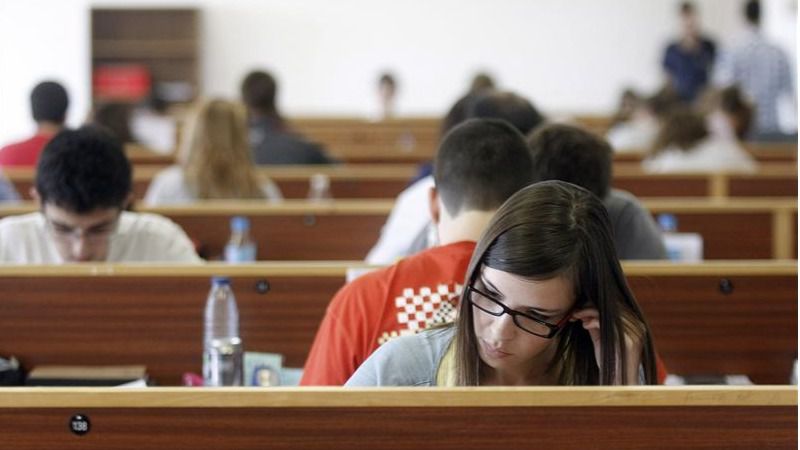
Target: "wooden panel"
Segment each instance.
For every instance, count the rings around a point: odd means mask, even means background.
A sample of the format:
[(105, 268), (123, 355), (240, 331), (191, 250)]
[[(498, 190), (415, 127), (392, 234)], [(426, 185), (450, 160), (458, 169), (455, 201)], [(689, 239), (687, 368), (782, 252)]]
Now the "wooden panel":
[[(150, 277), (126, 278), (106, 277), (3, 277), (0, 281), (3, 300), (0, 304), (0, 316), (5, 336), (0, 344), (0, 355), (17, 355), (26, 367), (43, 364), (110, 365), (144, 364), (152, 378), (159, 384), (178, 385), (184, 372), (201, 373), (203, 311), (210, 284), (207, 276)], [(233, 285), (240, 311), (240, 333), (248, 351), (284, 353), (286, 366), (302, 367), (314, 336), (329, 301), (344, 282), (344, 276), (280, 277), (280, 276), (233, 277)], [(269, 291), (262, 294), (257, 288), (258, 283), (268, 283)]]
[(768, 213), (727, 213), (721, 212), (709, 213), (696, 212), (675, 213), (680, 232), (700, 233), (703, 238), (703, 259), (772, 259), (772, 234), (771, 227), (772, 215)]
[[(0, 307), (0, 326), (4, 336), (0, 343), (0, 355), (16, 354), (27, 367), (39, 364), (146, 364), (149, 372), (159, 384), (176, 385), (183, 372), (200, 370), (203, 311), (211, 274), (231, 275), (240, 310), (242, 336), (247, 350), (284, 353), (287, 366), (302, 366), (328, 302), (344, 281), (344, 272), (353, 262), (317, 267), (283, 263), (231, 266), (222, 265), (153, 267), (141, 266), (0, 267), (0, 292), (5, 292)], [(759, 383), (786, 383), (797, 351), (797, 263), (748, 261), (689, 265), (662, 263), (626, 263), (624, 268), (630, 283), (652, 326), (658, 347), (669, 370), (679, 374), (746, 374)], [(270, 287), (264, 294), (264, 282)]]
[[(215, 449), (219, 448), (252, 449), (290, 449), (369, 448), (392, 449), (436, 448), (453, 449), (529, 449), (534, 442), (536, 447), (566, 449), (709, 449), (794, 449), (797, 445), (797, 424), (796, 389), (784, 388), (772, 395), (781, 400), (778, 404), (751, 405), (744, 402), (729, 404), (639, 406), (640, 400), (657, 395), (669, 397), (659, 388), (636, 390), (618, 388), (614, 390), (554, 390), (564, 398), (563, 406), (541, 406), (538, 396), (548, 397), (546, 390), (460, 390), (451, 394), (446, 390), (407, 389), (396, 391), (407, 399), (404, 406), (380, 404), (386, 390), (366, 391), (342, 390), (334, 397), (359, 400), (336, 406), (330, 403), (331, 392), (294, 391), (300, 398), (319, 397), (318, 401), (301, 406), (281, 407), (292, 391), (247, 390), (241, 393), (255, 399), (240, 407), (238, 399), (243, 396), (233, 391), (208, 393), (197, 390), (133, 392), (128, 395), (142, 397), (135, 407), (119, 406), (109, 391), (77, 390), (66, 406), (56, 401), (34, 408), (7, 406), (0, 408), (0, 428), (6, 444), (17, 450), (48, 448), (73, 449)], [(73, 415), (79, 413), (89, 418), (91, 430), (81, 438), (70, 433), (68, 425)], [(433, 405), (430, 400), (446, 396), (458, 400), (480, 397), (491, 399), (482, 406), (455, 406), (442, 401)], [(665, 392), (681, 398), (705, 393), (698, 390)], [(725, 391), (746, 399), (752, 388), (738, 388)], [(24, 398), (27, 392), (3, 391), (7, 399)], [(621, 399), (628, 404), (610, 406), (601, 403)], [(106, 406), (84, 406), (105, 402)]]
[[(364, 258), (377, 240), (387, 215), (383, 213), (375, 214), (364, 214), (324, 215), (310, 213), (305, 215), (292, 214), (286, 215), (248, 215), (251, 223), (251, 234), (258, 246), (257, 255), (259, 260), (359, 260)], [(179, 224), (194, 241), (199, 243), (202, 256), (211, 259), (221, 259), (225, 246), (230, 235), (230, 217), (226, 215), (208, 215), (200, 213), (169, 216)]]
[(651, 326), (659, 353), (671, 373), (700, 375), (709, 374), (747, 374), (754, 382), (762, 384), (783, 384), (789, 381), (793, 361), (797, 356), (797, 276), (722, 276), (691, 276), (627, 277), (630, 285)]
[(638, 197), (707, 197), (710, 191), (709, 178), (704, 176), (690, 175), (684, 177), (668, 176), (645, 176), (641, 174), (631, 175), (627, 175), (615, 174), (612, 183), (613, 187), (631, 192)]
[(731, 176), (728, 183), (728, 195), (732, 197), (797, 197), (797, 188), (798, 182), (796, 174), (794, 177), (784, 177), (780, 178), (766, 177), (742, 176)]
[(291, 120), (292, 127), (312, 140), (322, 143), (336, 158), (348, 163), (417, 163), (431, 160), (435, 153), (439, 138), (439, 121), (435, 119), (416, 119), (412, 118), (394, 119), (376, 122), (358, 119), (332, 119), (296, 118)]

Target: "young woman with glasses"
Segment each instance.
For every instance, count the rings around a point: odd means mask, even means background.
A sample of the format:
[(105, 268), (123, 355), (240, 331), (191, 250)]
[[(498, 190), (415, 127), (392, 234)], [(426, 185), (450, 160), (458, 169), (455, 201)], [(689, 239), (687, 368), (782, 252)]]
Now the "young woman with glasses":
[(347, 386), (369, 386), (588, 385), (656, 384), (655, 354), (649, 327), (627, 284), (616, 254), (609, 220), (603, 204), (588, 191), (565, 182), (548, 181), (529, 186), (516, 193), (500, 208), (477, 244), (468, 269), (457, 318), (454, 324), (428, 330), (413, 336), (397, 338), (383, 345), (362, 365), (348, 382)]

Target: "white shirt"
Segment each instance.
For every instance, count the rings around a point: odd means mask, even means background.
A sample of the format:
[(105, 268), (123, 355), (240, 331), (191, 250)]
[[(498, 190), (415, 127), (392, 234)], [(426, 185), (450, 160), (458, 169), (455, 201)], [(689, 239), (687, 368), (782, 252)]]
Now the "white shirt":
[[(184, 177), (184, 172), (180, 166), (174, 165), (157, 173), (150, 184), (143, 200), (145, 204), (149, 206), (191, 203), (197, 201), (197, 197), (191, 190), (186, 183)], [(276, 184), (270, 180), (266, 180), (261, 187), (263, 193), (267, 200), (274, 202), (282, 200), (282, 195), (280, 190)]]
[[(191, 241), (179, 226), (167, 218), (155, 214), (143, 213), (121, 212), (117, 230), (111, 239), (106, 262), (168, 262), (197, 263), (202, 261), (197, 255)], [(50, 233), (46, 228), (45, 217), (39, 212), (7, 217), (0, 221), (0, 262), (20, 264), (60, 264), (64, 262), (57, 250)]]
[(648, 118), (634, 118), (629, 121), (618, 124), (608, 131), (606, 138), (614, 151), (618, 153), (635, 152), (641, 152), (650, 148), (655, 140), (659, 130), (659, 125), (655, 120)]
[(693, 148), (685, 151), (681, 149), (671, 147), (654, 156), (644, 160), (642, 164), (645, 172), (654, 173), (697, 172), (754, 172), (757, 168), (757, 164), (749, 153), (740, 147), (738, 143), (732, 140), (711, 136), (701, 141)]
[(431, 220), (429, 209), (429, 191), (434, 185), (433, 175), (419, 180), (407, 188), (399, 195), (387, 220), (382, 229), (379, 240), (366, 257), (366, 262), (372, 264), (393, 264), (399, 258), (407, 255), (410, 247), (416, 238), (425, 231)]
[(788, 96), (795, 105), (792, 71), (786, 54), (778, 47), (770, 43), (755, 29), (751, 28), (742, 37), (739, 43), (731, 50), (722, 53), (715, 68), (714, 81), (719, 86), (738, 84), (742, 89), (756, 104), (754, 128), (756, 132), (765, 133), (780, 131), (778, 112), (778, 101), (781, 96)]

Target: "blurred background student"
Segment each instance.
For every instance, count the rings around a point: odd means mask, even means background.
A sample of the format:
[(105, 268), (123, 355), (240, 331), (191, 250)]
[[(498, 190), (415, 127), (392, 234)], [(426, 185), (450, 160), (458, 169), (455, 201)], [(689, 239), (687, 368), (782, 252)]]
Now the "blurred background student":
[(259, 176), (252, 161), (248, 143), (244, 109), (238, 104), (223, 100), (207, 100), (199, 103), (189, 120), (184, 140), (177, 155), (178, 163), (158, 173), (152, 181), (144, 198), (146, 204), (151, 205), (185, 203), (197, 200), (220, 199), (264, 199), (276, 201), (283, 199), (280, 190), (271, 180)]

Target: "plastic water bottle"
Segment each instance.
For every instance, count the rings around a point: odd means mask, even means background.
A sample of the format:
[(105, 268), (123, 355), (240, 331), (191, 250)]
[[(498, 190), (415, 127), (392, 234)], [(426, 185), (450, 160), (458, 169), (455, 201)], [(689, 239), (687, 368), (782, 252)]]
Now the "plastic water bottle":
[(330, 190), (330, 179), (326, 174), (316, 173), (311, 176), (309, 180), (309, 188), (308, 199), (311, 201), (322, 201), (331, 200), (332, 196)]
[(239, 326), (238, 311), (235, 298), (230, 283), (230, 279), (226, 277), (212, 277), (212, 286), (207, 300), (204, 317), (204, 337), (203, 378), (205, 386), (243, 386), (243, 351), (242, 342), (239, 336)]
[(677, 218), (674, 214), (668, 213), (662, 213), (657, 216), (657, 221), (663, 233), (665, 240), (665, 245), (668, 259), (672, 261), (678, 261), (682, 260), (680, 248), (678, 248), (671, 242), (671, 238), (677, 231), (677, 227), (678, 223)]
[(231, 231), (231, 236), (225, 248), (225, 260), (229, 263), (246, 263), (256, 261), (256, 245), (250, 236), (250, 222), (246, 217), (240, 216), (236, 216), (231, 219), (230, 225)]

